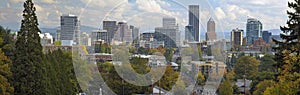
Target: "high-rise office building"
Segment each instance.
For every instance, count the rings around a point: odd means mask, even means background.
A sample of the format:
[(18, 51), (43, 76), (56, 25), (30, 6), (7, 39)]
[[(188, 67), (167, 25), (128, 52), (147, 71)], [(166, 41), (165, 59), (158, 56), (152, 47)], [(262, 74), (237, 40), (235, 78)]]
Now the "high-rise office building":
[(176, 21), (176, 19), (174, 18), (164, 17), (163, 20), (163, 27), (166, 28), (177, 28)]
[(70, 15), (65, 15), (61, 16), (61, 27), (60, 40), (62, 41), (62, 45), (70, 45), (79, 44), (80, 40), (80, 23), (78, 17), (74, 15), (72, 15), (68, 14)]
[(189, 25), (185, 27), (185, 40), (191, 42), (191, 41), (195, 41), (193, 34), (194, 30), (193, 31), (193, 26), (191, 25)]
[(206, 41), (215, 41), (216, 39), (215, 23), (213, 19), (211, 17), (207, 23), (207, 30), (206, 37)]
[(189, 5), (189, 25), (193, 26), (192, 27), (192, 29), (190, 29), (194, 31), (191, 31), (192, 36), (193, 36), (194, 41), (198, 41), (198, 42), (200, 41), (199, 34), (200, 34), (199, 29), (200, 31), (199, 24), (199, 11), (200, 13), (199, 9), (199, 5)]
[(130, 28), (132, 32), (132, 36), (134, 41), (135, 41), (140, 39), (140, 33), (139, 28), (135, 27), (131, 25)]
[(231, 40), (232, 46), (242, 46), (243, 42), (243, 34), (244, 30), (238, 29), (233, 29), (231, 33)]
[(117, 26), (117, 22), (115, 21), (103, 21), (103, 30), (107, 30), (107, 40), (106, 38), (105, 42), (110, 43), (111, 43), (111, 42), (118, 27)]
[(108, 34), (107, 30), (96, 30), (92, 31), (92, 33), (91, 37), (92, 45), (94, 45), (96, 41), (105, 41), (103, 42), (108, 43), (106, 42), (108, 39)]
[(118, 24), (118, 28), (116, 32), (114, 37), (113, 38), (114, 41), (123, 42), (128, 43), (132, 43), (133, 39), (132, 38), (132, 32), (126, 22), (119, 22)]
[(269, 43), (271, 39), (272, 33), (268, 31), (263, 31), (262, 37), (265, 42), (268, 43)]
[(262, 37), (262, 31), (263, 27), (261, 22), (258, 20), (253, 18), (249, 18), (247, 21), (246, 30), (246, 40), (248, 45), (250, 45), (254, 43), (254, 41), (255, 41)]
[[(156, 34), (159, 34), (154, 36), (159, 39), (157, 40), (161, 41), (163, 40), (166, 42), (163, 43), (167, 44), (165, 46), (173, 47), (177, 47), (175, 46), (181, 44), (180, 43), (180, 35), (177, 23), (175, 18), (163, 18), (163, 27), (156, 27), (155, 30)], [(169, 39), (165, 39), (161, 37), (166, 37), (167, 35), (168, 38), (171, 38)], [(170, 43), (172, 42), (176, 43), (175, 44), (175, 45), (172, 43), (172, 44)], [(170, 40), (171, 39), (173, 41), (168, 41), (166, 40)], [(166, 36), (163, 36), (161, 35), (165, 35)], [(168, 45), (169, 43), (170, 45)]]

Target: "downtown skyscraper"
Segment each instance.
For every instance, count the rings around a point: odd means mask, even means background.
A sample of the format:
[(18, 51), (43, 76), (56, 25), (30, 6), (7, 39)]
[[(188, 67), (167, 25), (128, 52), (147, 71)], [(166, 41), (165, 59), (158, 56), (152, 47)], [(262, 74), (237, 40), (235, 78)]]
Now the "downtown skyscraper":
[(60, 39), (62, 43), (62, 45), (68, 45), (68, 46), (76, 44), (78, 45), (80, 40), (80, 24), (79, 20), (77, 16), (68, 14), (69, 15), (65, 15), (61, 16), (61, 21), (60, 25), (61, 23)]
[(176, 24), (176, 19), (174, 18), (168, 17), (164, 17), (163, 20), (163, 27), (166, 28), (177, 28), (178, 26)]
[(262, 24), (259, 20), (253, 18), (249, 18), (247, 21), (246, 30), (246, 41), (248, 45), (251, 45), (252, 44), (257, 40), (262, 37), (262, 27), (263, 29)]
[(231, 40), (232, 46), (242, 46), (243, 44), (243, 32), (245, 31), (240, 29), (236, 28), (238, 29), (233, 29), (231, 33)]
[(211, 17), (207, 23), (207, 30), (206, 37), (206, 41), (215, 41), (217, 39), (216, 36), (215, 26), (215, 22)]
[(158, 41), (164, 41), (165, 47), (172, 47), (174, 48), (178, 46), (179, 44), (180, 46), (180, 37), (179, 28), (177, 23), (176, 18), (168, 17), (164, 17), (163, 20), (163, 27), (156, 27), (155, 30), (155, 39), (156, 37)]
[(132, 37), (134, 41), (138, 41), (140, 38), (140, 33), (139, 28), (136, 27), (132, 25), (130, 25), (130, 28), (132, 32)]
[(128, 44), (132, 43), (133, 39), (132, 34), (132, 32), (130, 28), (127, 24), (126, 22), (120, 22), (119, 21), (118, 26), (116, 33), (114, 34), (113, 41), (119, 42), (123, 42)]
[(266, 43), (270, 43), (271, 39), (272, 33), (268, 31), (263, 31), (262, 33), (262, 37), (265, 42), (266, 40)]
[[(188, 29), (193, 31), (188, 31), (190, 35), (191, 35), (193, 40), (199, 42), (200, 40), (199, 36), (200, 32), (199, 29), (200, 31), (199, 26), (199, 11), (200, 13), (199, 9), (199, 5), (189, 5), (189, 15), (188, 13), (189, 19), (189, 25), (187, 25), (193, 29)], [(189, 36), (185, 36), (189, 38), (185, 38), (187, 39), (191, 39), (190, 38)]]
[(111, 43), (116, 31), (117, 31), (118, 27), (117, 25), (117, 21), (103, 21), (103, 30), (106, 30), (107, 32), (107, 39), (104, 41), (107, 43)]

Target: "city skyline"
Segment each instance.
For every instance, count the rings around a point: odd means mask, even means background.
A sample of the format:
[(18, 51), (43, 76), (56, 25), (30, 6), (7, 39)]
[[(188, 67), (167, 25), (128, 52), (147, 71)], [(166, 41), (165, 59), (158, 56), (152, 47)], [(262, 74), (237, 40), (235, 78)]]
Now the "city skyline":
[[(279, 29), (279, 26), (283, 26), (286, 21), (287, 15), (286, 17), (287, 4), (281, 4), (286, 2), (289, 0), (281, 0), (270, 2), (268, 2), (269, 0), (260, 1), (256, 0), (246, 1), (240, 2), (242, 1), (232, 0), (228, 1), (222, 0), (218, 1), (214, 0), (210, 1), (203, 1), (187, 3), (191, 1), (180, 1), (182, 6), (173, 2), (162, 0), (149, 1), (147, 0), (131, 0), (130, 2), (119, 0), (101, 1), (102, 3), (97, 2), (97, 0), (76, 0), (71, 2), (69, 1), (43, 0), (41, 1), (35, 1), (37, 9), (37, 13), (39, 19), (40, 27), (59, 27), (59, 18), (61, 15), (71, 13), (79, 16), (82, 25), (91, 26), (91, 27), (100, 28), (101, 26), (101, 22), (110, 10), (116, 6), (118, 1), (125, 2), (125, 5), (131, 6), (133, 3), (137, 5), (132, 8), (119, 9), (115, 11), (112, 15), (126, 18), (126, 14), (124, 15), (125, 10), (131, 10), (135, 7), (137, 9), (133, 11), (145, 11), (162, 12), (168, 14), (174, 15), (177, 19), (180, 18), (179, 24), (187, 25), (188, 21), (187, 16), (187, 11), (180, 7), (184, 7), (187, 9), (188, 5), (193, 4), (199, 4), (200, 6), (202, 10), (201, 13), (203, 15), (212, 13), (212, 17), (217, 19), (216, 22), (225, 25), (221, 27), (225, 29), (217, 29), (216, 32), (230, 32), (233, 28), (237, 28), (244, 29), (246, 28), (245, 24), (248, 17), (258, 18), (264, 25), (264, 30), (275, 29)], [(4, 0), (0, 5), (1, 12), (0, 17), (0, 24), (11, 29), (15, 30), (19, 29), (20, 23), (23, 0)], [(209, 16), (202, 16), (201, 21), (202, 27), (206, 27), (205, 23), (209, 18)], [(267, 10), (259, 10), (259, 8), (269, 9)], [(278, 12), (270, 13), (270, 10), (276, 11)], [(208, 4), (206, 5), (200, 4), (204, 2)], [(202, 11), (207, 9), (209, 12)], [(75, 12), (73, 10), (79, 10)], [(153, 27), (158, 27), (156, 26), (150, 26)], [(200, 32), (204, 32), (204, 30)], [(178, 11), (171, 11), (176, 10)]]
[(247, 1), (237, 0), (117, 0), (41, 0), (34, 2), (36, 0), (4, 0), (0, 5), (0, 60), (0, 93), (4, 95), (123, 95), (171, 95), (175, 94), (184, 95), (300, 95), (300, 89), (300, 65), (300, 31), (299, 27), (300, 0), (253, 0)]

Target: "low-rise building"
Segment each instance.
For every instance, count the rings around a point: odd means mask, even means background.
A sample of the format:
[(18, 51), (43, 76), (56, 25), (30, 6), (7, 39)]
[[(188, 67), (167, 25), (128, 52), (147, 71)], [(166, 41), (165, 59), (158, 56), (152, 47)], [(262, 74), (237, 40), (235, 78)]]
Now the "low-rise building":
[(242, 79), (238, 79), (236, 83), (236, 84), (239, 88), (239, 92), (244, 93), (246, 89), (246, 93), (249, 89), (250, 91), (252, 80)]
[(49, 45), (53, 44), (53, 37), (54, 36), (50, 35), (50, 33), (41, 33), (43, 34), (39, 34), (39, 35), (41, 39), (41, 44), (44, 45)]
[(100, 53), (95, 53), (93, 54), (87, 54), (86, 57), (89, 62), (107, 62), (107, 61), (111, 62), (112, 60), (112, 55), (114, 54)]

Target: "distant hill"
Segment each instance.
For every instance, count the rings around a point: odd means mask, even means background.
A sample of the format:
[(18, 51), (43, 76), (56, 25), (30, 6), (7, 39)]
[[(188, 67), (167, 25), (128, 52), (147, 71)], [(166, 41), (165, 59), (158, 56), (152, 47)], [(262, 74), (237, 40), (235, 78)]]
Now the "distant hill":
[[(220, 32), (222, 33), (217, 33), (217, 38), (222, 39), (226, 38), (224, 39), (230, 39), (231, 37), (231, 32)], [(274, 35), (281, 35), (279, 34), (283, 32), (279, 29), (271, 29), (269, 30), (265, 30), (271, 32), (273, 36)], [(205, 32), (201, 32), (200, 36), (202, 40), (205, 40)], [(244, 34), (247, 34), (246, 33), (246, 31), (244, 31)], [(245, 35), (243, 35), (245, 36), (247, 35)]]
[[(41, 29), (40, 27), (41, 32), (44, 33), (50, 33), (54, 38), (54, 40), (56, 36), (56, 32), (59, 27), (53, 28), (42, 27)], [(87, 26), (82, 25), (81, 27), (80, 25), (80, 28), (81, 32), (85, 32), (89, 33), (93, 31), (94, 30), (98, 30), (98, 29), (93, 27)]]
[[(218, 32), (215, 34), (217, 34), (217, 38), (220, 39), (230, 39), (231, 35), (231, 32), (220, 32), (222, 33)], [(201, 40), (205, 40), (206, 36), (206, 32), (201, 32), (200, 35)]]
[(272, 35), (278, 35), (283, 32), (279, 29), (269, 29), (271, 30), (266, 30), (272, 33)]
[(99, 28), (98, 28), (87, 26), (81, 25), (83, 26), (80, 26), (81, 33), (82, 32), (92, 32), (94, 30), (99, 30)]
[[(42, 27), (42, 28), (39, 29), (43, 32), (41, 33), (56, 33), (56, 32), (59, 27), (53, 28)], [(90, 32), (94, 30), (98, 30), (98, 28), (91, 27), (89, 26), (85, 26), (84, 25), (80, 26), (81, 33), (82, 32)]]

